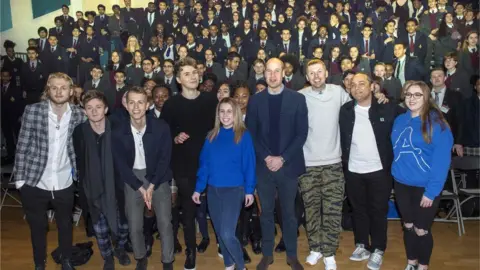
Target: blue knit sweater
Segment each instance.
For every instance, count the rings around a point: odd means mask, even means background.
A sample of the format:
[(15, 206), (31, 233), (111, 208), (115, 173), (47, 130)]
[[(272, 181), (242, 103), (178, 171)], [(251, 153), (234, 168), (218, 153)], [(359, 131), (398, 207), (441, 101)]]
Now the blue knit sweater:
[(255, 166), (256, 162), (254, 148), (250, 133), (246, 131), (237, 145), (234, 140), (234, 133), (232, 128), (226, 129), (222, 127), (216, 139), (211, 142), (206, 139), (200, 155), (200, 165), (197, 175), (197, 179), (195, 191), (200, 193), (204, 191), (207, 184), (216, 187), (231, 187), (244, 186), (245, 190), (245, 194), (253, 194), (256, 185)]

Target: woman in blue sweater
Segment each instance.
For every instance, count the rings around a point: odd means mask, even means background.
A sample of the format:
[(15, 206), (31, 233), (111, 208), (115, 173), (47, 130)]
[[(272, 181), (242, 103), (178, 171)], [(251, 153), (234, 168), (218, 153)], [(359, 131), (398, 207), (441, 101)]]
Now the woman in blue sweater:
[(242, 247), (235, 234), (236, 227), (242, 203), (247, 207), (251, 205), (254, 199), (253, 194), (256, 185), (255, 166), (255, 154), (252, 139), (242, 120), (242, 115), (239, 105), (231, 98), (224, 98), (218, 103), (215, 125), (208, 135), (203, 147), (200, 157), (200, 163), (195, 191), (192, 198), (195, 203), (200, 204), (200, 195), (207, 187), (207, 199), (209, 211), (219, 242), (223, 255), (226, 270), (245, 269), (243, 257)]
[(446, 180), (451, 160), (451, 150), (453, 146), (453, 137), (447, 122), (431, 97), (429, 88), (423, 81), (408, 83), (404, 88), (405, 103), (408, 109), (406, 113), (398, 116), (395, 120), (391, 137), (394, 148), (394, 161), (392, 165), (392, 174), (395, 180), (395, 190), (396, 200), (402, 219), (404, 227), (404, 241), (408, 262), (406, 270), (427, 270), (433, 247), (433, 240), (431, 228), (439, 203), (439, 196)]

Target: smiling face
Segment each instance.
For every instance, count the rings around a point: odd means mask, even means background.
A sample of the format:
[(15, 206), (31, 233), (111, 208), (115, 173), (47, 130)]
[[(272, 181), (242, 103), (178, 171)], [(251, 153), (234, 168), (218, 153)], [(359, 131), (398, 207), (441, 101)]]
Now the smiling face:
[(383, 65), (376, 65), (374, 69), (374, 74), (379, 77), (384, 78), (385, 76), (385, 66)]
[(218, 116), (223, 127), (228, 129), (229, 128), (233, 127), (234, 119), (234, 112), (232, 106), (228, 103), (222, 103), (219, 108), (218, 115)]
[(149, 107), (148, 97), (145, 94), (128, 91), (127, 94), (127, 111), (129, 112), (131, 119), (139, 120), (140, 119), (144, 117)]
[(234, 98), (240, 107), (241, 111), (244, 113), (246, 110), (248, 103), (250, 95), (250, 93), (249, 89), (244, 87), (240, 87), (235, 90)]
[(361, 103), (370, 100), (372, 95), (371, 86), (367, 76), (364, 74), (355, 74), (351, 80), (350, 84), (350, 88), (351, 94), (358, 103)]
[(189, 66), (185, 66), (181, 68), (179, 72), (179, 76), (177, 78), (177, 82), (179, 82), (184, 88), (194, 90), (198, 88), (199, 83), (199, 79), (198, 72), (196, 68), (197, 67)]
[(408, 87), (405, 93), (405, 103), (409, 110), (410, 110), (414, 113), (420, 113), (426, 103), (425, 98), (429, 98), (424, 96), (424, 94), (422, 90), (419, 86), (415, 85)]
[(323, 87), (325, 85), (328, 74), (328, 72), (326, 69), (325, 65), (320, 63), (316, 63), (318, 64), (314, 64), (307, 67), (307, 72), (306, 76), (308, 81), (309, 81), (313, 88), (319, 89)]
[(272, 59), (267, 62), (266, 66), (265, 77), (269, 88), (273, 89), (277, 89), (281, 87), (282, 83), (282, 79), (284, 75), (283, 64), (280, 60), (276, 59)]
[(169, 97), (169, 93), (167, 88), (163, 87), (159, 87), (158, 89), (155, 89), (153, 99), (154, 97), (154, 101), (155, 107), (158, 111), (161, 111), (165, 102), (167, 101)]

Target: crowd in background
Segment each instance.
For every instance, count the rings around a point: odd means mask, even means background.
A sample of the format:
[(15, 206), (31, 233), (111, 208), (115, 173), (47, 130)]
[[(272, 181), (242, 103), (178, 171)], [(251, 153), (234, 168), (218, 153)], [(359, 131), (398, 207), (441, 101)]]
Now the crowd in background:
[[(96, 11), (76, 11), (74, 15), (65, 4), (51, 26), (38, 27), (38, 37), (29, 38), (26, 62), (16, 56), (14, 41), (5, 40), (1, 67), (2, 129), (7, 155), (1, 159), (3, 165), (32, 154), (25, 148), (34, 140), (40, 144), (41, 159), (30, 158), (36, 173), (28, 175), (25, 163), (14, 165), (32, 180), (17, 178), (18, 182), (51, 192), (52, 202), (67, 217), (72, 202), (58, 204), (58, 198), (69, 200), (69, 194), (55, 193), (70, 189), (72, 178), (86, 179), (79, 189), (88, 236), (96, 236), (106, 269), (112, 269), (113, 255), (124, 265), (131, 263), (126, 251), (133, 250), (138, 269), (146, 269), (157, 229), (161, 239), (163, 269), (171, 269), (175, 254), (183, 251), (176, 232), (183, 225), (186, 251), (185, 269), (195, 269), (196, 252), (203, 253), (210, 244), (207, 222), (208, 211), (214, 224), (230, 224), (224, 229), (216, 229), (218, 252), (224, 259), (226, 269), (242, 269), (251, 259), (245, 247), (250, 241), (254, 253), (264, 255), (257, 269), (266, 269), (273, 261), (272, 251), (287, 252), (288, 264), (294, 269), (303, 269), (297, 258), (296, 244), (298, 225), (306, 228), (310, 250), (306, 263), (314, 266), (323, 257), (326, 270), (335, 269), (344, 194), (348, 196), (354, 212), (355, 250), (350, 259), (356, 261), (369, 260), (368, 269), (380, 269), (386, 247), (386, 218), (387, 202), (393, 186), (400, 199), (399, 208), (404, 220), (404, 237), (409, 269), (427, 269), (433, 245), (430, 227), (438, 205), (437, 197), (445, 181), (451, 153), (458, 156), (479, 155), (479, 5), (470, 1), (426, 0), (251, 1), (200, 1), (162, 0), (149, 3), (146, 8), (131, 8), (131, 0), (124, 0), (125, 7), (112, 5), (113, 14), (106, 14), (105, 5), (99, 4)], [(32, 230), (35, 265), (43, 264), (41, 232)], [(39, 206), (31, 202), (25, 206), (29, 224), (41, 225)], [(413, 169), (402, 157), (406, 151), (416, 152), (421, 148), (426, 156)], [(66, 236), (60, 246), (68, 253), (68, 218), (60, 219), (65, 223), (58, 233)], [(223, 190), (225, 174), (230, 180), (229, 184), (243, 186), (242, 176), (246, 182), (242, 191)], [(44, 170), (62, 158), (67, 164), (69, 156), (77, 165)], [(274, 249), (274, 221), (280, 224), (283, 237)], [(109, 230), (119, 237), (114, 249), (109, 241)], [(230, 216), (214, 215), (225, 210), (214, 206), (221, 203), (230, 212)], [(201, 243), (196, 243), (195, 219), (202, 235)], [(228, 198), (237, 198), (248, 207), (227, 203)], [(414, 206), (404, 202), (417, 200), (421, 206), (418, 211), (410, 211)], [(36, 133), (27, 139), (25, 130), (38, 129), (46, 133)], [(50, 195), (46, 191), (35, 198), (45, 203)], [(244, 151), (221, 141), (236, 141)], [(64, 155), (50, 155), (64, 146)], [(238, 172), (234, 162), (246, 163)], [(59, 147), (54, 138), (67, 141)], [(95, 141), (101, 145), (95, 158)], [(406, 141), (412, 143), (411, 148), (404, 150)], [(369, 191), (379, 195), (368, 199)], [(430, 177), (436, 181), (416, 181)], [(434, 175), (426, 176), (426, 171), (435, 171)], [(234, 133), (226, 133), (230, 124)], [(147, 136), (150, 131), (159, 138)]]

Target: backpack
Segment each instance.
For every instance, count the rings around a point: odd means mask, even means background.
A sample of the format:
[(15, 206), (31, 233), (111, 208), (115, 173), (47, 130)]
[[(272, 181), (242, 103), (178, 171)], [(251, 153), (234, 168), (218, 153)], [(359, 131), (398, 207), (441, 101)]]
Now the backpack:
[[(73, 266), (78, 266), (86, 264), (90, 259), (93, 254), (94, 253), (92, 248), (93, 244), (90, 240), (89, 242), (83, 243), (79, 243), (75, 244), (72, 248), (72, 253), (71, 262)], [(62, 260), (62, 255), (60, 252), (59, 248), (57, 248), (53, 251), (52, 251), (51, 255), (53, 259), (57, 264), (61, 264)]]

